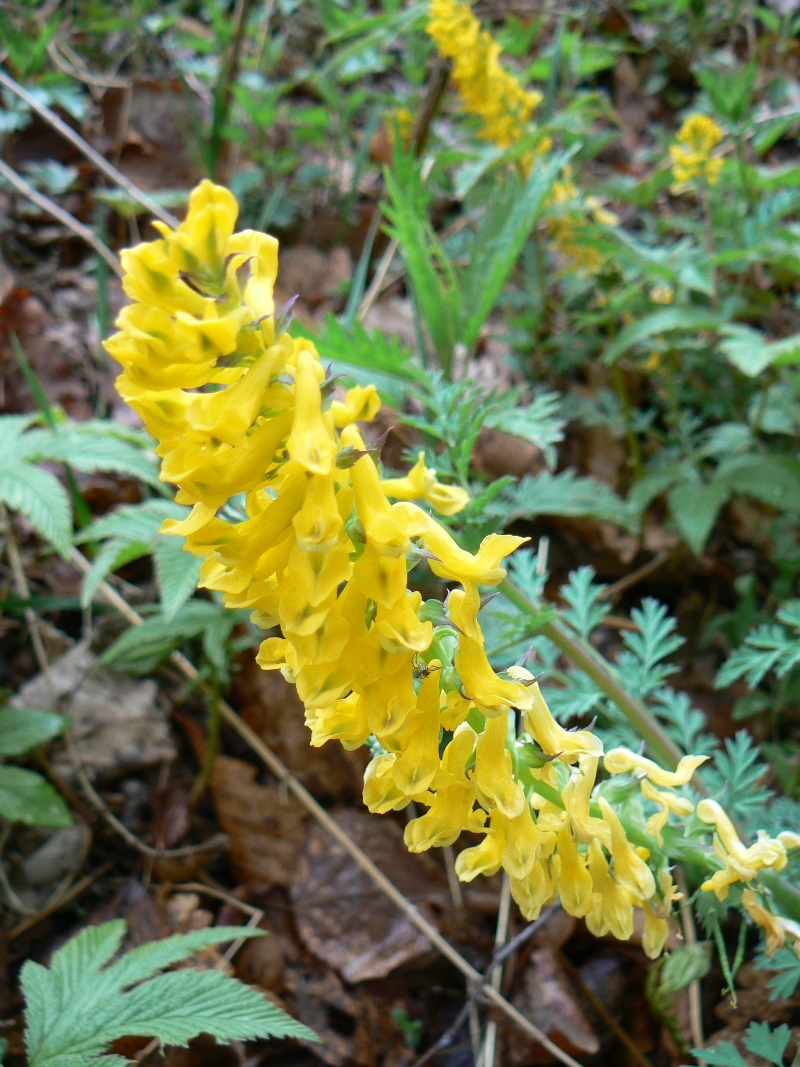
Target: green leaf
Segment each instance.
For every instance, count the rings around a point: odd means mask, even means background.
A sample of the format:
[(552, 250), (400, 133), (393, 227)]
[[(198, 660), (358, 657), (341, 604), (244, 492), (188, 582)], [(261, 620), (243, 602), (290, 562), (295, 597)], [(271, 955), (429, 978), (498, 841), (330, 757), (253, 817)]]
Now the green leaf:
[(70, 721), (63, 716), (52, 711), (30, 708), (4, 707), (0, 709), (0, 756), (19, 756), (57, 736), (67, 728)]
[(456, 340), (455, 324), (460, 321), (460, 293), (452, 265), (428, 220), (427, 206), (428, 196), (424, 188), (417, 163), (409, 157), (397, 156), (393, 170), (386, 171), (386, 185), (389, 198), (385, 211), (389, 224), (387, 231), (398, 243), (410, 282), (417, 313), (429, 334), (440, 365), (445, 371), (450, 371)]
[(667, 307), (645, 316), (623, 328), (620, 332), (606, 348), (602, 358), (603, 363), (609, 365), (614, 363), (625, 353), (639, 343), (659, 334), (677, 331), (694, 331), (706, 329), (712, 330), (718, 329), (724, 320), (718, 313), (705, 309), (674, 307)]
[(482, 224), (471, 245), (467, 257), (470, 267), (461, 274), (462, 308), (466, 314), (459, 326), (457, 340), (471, 350), (478, 338), (480, 331), (497, 301), (541, 212), (547, 197), (557, 177), (577, 149), (554, 156), (545, 166), (538, 162), (524, 186), (520, 186), (514, 174), (509, 175), (504, 191), (502, 185), (489, 203)]
[(783, 1057), (791, 1035), (790, 1027), (784, 1023), (773, 1031), (767, 1022), (752, 1022), (748, 1028), (743, 1040), (747, 1049), (755, 1055), (761, 1056), (777, 1067), (783, 1067)]
[(72, 514), (68, 494), (56, 477), (30, 463), (19, 462), (12, 468), (0, 466), (0, 499), (10, 510), (21, 513), (45, 540), (64, 558), (68, 556), (71, 548)]
[(554, 475), (546, 471), (538, 475), (523, 477), (518, 484), (507, 490), (487, 508), (487, 512), (502, 518), (504, 526), (522, 518), (532, 518), (538, 515), (558, 515), (572, 517), (591, 516), (630, 528), (632, 516), (629, 508), (608, 486), (590, 477), (578, 477), (573, 470), (569, 469)]
[(671, 514), (681, 535), (694, 554), (699, 556), (703, 550), (715, 523), (720, 510), (731, 495), (731, 488), (718, 480), (708, 483), (687, 481), (673, 487), (666, 495)]
[(100, 657), (99, 664), (137, 675), (143, 675), (155, 670), (164, 659), (183, 642), (195, 638), (202, 638), (205, 654), (218, 669), (225, 666), (225, 643), (236, 626), (249, 617), (249, 612), (242, 610), (229, 610), (216, 601), (195, 599), (185, 603), (170, 621), (162, 614), (149, 616), (143, 623), (124, 632)]
[(763, 333), (746, 326), (735, 325), (724, 327), (721, 332), (724, 336), (720, 343), (720, 347), (726, 357), (736, 368), (749, 377), (757, 377), (767, 368), (774, 365), (800, 364), (800, 334), (796, 334), (778, 341), (768, 342)]
[(715, 483), (727, 487), (728, 491), (750, 497), (779, 511), (795, 514), (800, 513), (800, 464), (795, 460), (767, 454), (752, 454), (734, 458), (720, 464), (715, 475)]
[(673, 993), (688, 987), (694, 981), (702, 978), (709, 972), (711, 964), (711, 946), (709, 942), (699, 942), (692, 945), (681, 946), (674, 950), (665, 961), (661, 971), (660, 980), (660, 989), (667, 993)]
[(112, 1065), (128, 1062), (102, 1053), (112, 1042), (126, 1036), (156, 1037), (162, 1042), (183, 1045), (202, 1031), (224, 1042), (270, 1036), (288, 1036), (305, 1040), (317, 1040), (312, 1031), (295, 1021), (256, 991), (219, 972), (184, 969), (160, 975), (156, 972), (218, 942), (261, 935), (262, 931), (245, 928), (221, 928), (191, 932), (141, 946), (106, 967), (119, 948), (126, 933), (125, 921), (118, 920), (82, 931), (53, 955), (49, 970), (29, 960), (22, 967), (21, 982), (26, 1001), (26, 1044), (30, 1067), (85, 1067), (86, 1063)]
[(157, 465), (148, 440), (139, 434), (134, 435), (129, 431), (122, 431), (118, 425), (104, 420), (95, 420), (90, 422), (69, 424), (59, 428), (56, 433), (46, 429), (34, 430), (27, 435), (30, 458), (64, 462), (74, 469), (89, 473), (97, 471), (112, 472), (128, 476), (157, 487), (161, 487)]
[(185, 551), (180, 540), (173, 536), (159, 535), (153, 549), (157, 580), (164, 617), (168, 622), (172, 621), (180, 609), (196, 590), (199, 582), (202, 560)]
[(14, 766), (0, 765), (0, 815), (12, 822), (20, 822), (30, 825), (58, 828), (70, 825), (72, 821), (68, 809), (55, 789), (40, 775), (28, 770)]

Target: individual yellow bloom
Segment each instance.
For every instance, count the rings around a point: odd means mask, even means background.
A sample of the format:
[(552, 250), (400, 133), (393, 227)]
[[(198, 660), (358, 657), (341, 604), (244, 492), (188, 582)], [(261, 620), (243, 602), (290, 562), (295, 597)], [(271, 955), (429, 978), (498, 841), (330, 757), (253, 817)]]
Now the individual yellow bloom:
[(254, 322), (259, 322), (262, 339), (267, 346), (273, 343), (275, 333), (273, 292), (278, 270), (278, 241), (271, 236), (250, 230), (245, 230), (233, 235), (228, 244), (228, 254), (232, 259), (229, 275), (233, 268), (241, 272), (243, 264), (249, 276), (242, 296)]
[(611, 846), (611, 828), (604, 819), (595, 817), (590, 814), (590, 806), (592, 791), (595, 785), (599, 761), (597, 756), (582, 754), (578, 757), (578, 768), (572, 772), (569, 782), (564, 787), (561, 794), (570, 829), (577, 842), (584, 844), (597, 837), (608, 850)]
[(528, 876), (539, 858), (542, 848), (543, 836), (534, 819), (530, 806), (526, 801), (520, 814), (513, 818), (506, 820), (506, 842), (502, 857), (502, 866), (512, 878), (523, 879)]
[(120, 252), (120, 259), (124, 272), (123, 289), (129, 298), (149, 308), (156, 308), (171, 314), (177, 313), (201, 321), (215, 309), (215, 299), (198, 291), (181, 278), (171, 262), (167, 242), (162, 240), (144, 243)]
[(232, 496), (252, 491), (265, 484), (267, 472), (273, 464), (276, 451), (284, 442), (291, 419), (291, 413), (284, 413), (272, 419), (264, 419), (257, 423), (251, 432), (233, 445), (206, 443), (198, 444), (192, 441), (180, 442), (173, 447), (166, 445), (156, 450), (163, 455), (161, 480), (182, 485), (176, 497), (178, 503), (191, 504), (201, 502), (216, 509), (226, 503)]
[(764, 929), (766, 937), (766, 951), (768, 956), (773, 956), (776, 950), (784, 946), (787, 936), (793, 940), (795, 953), (800, 959), (800, 923), (791, 920), (775, 914), (762, 904), (757, 894), (749, 889), (745, 889), (742, 894), (742, 903), (753, 920)]
[(507, 823), (503, 815), (497, 810), (490, 815), (490, 824), (481, 842), (477, 845), (462, 850), (456, 858), (455, 871), (460, 881), (469, 882), (479, 875), (491, 876), (500, 869), (505, 848)]
[(723, 140), (724, 132), (710, 117), (695, 112), (684, 121), (677, 135), (677, 143), (672, 145), (669, 149), (675, 181), (672, 191), (679, 192), (697, 178), (705, 179), (710, 186), (717, 182), (724, 160), (711, 157), (711, 151)]
[(661, 896), (642, 903), (644, 922), (642, 934), (642, 946), (645, 953), (649, 958), (654, 959), (661, 955), (670, 932), (670, 921), (674, 903), (684, 898), (683, 894), (679, 892), (673, 882), (668, 868), (663, 868), (658, 877)]
[(368, 546), (372, 546), (379, 554), (404, 559), (411, 550), (408, 517), (395, 506), (390, 505), (382, 489), (380, 477), (374, 461), (366, 451), (363, 439), (355, 426), (349, 425), (342, 431), (341, 438), (343, 445), (364, 453), (350, 469), (350, 475), (355, 494), (356, 507), (359, 519), (366, 535)]
[[(440, 768), (439, 749), (440, 732), (439, 705), (440, 701), (438, 681), (433, 674), (422, 681), (417, 698), (417, 710), (408, 717), (402, 728), (402, 742), (397, 760), (394, 765), (393, 774), (399, 789), (411, 797), (429, 788)], [(395, 736), (393, 744), (399, 743)]]
[(311, 745), (318, 748), (330, 740), (338, 740), (346, 750), (354, 750), (364, 745), (369, 737), (371, 732), (368, 725), (366, 703), (359, 694), (351, 693), (345, 698), (336, 701), (325, 708), (306, 707), (305, 722), (311, 733)]
[(391, 609), (405, 597), (407, 586), (407, 569), (405, 557), (384, 554), (373, 543), (369, 543), (355, 562), (353, 569), (353, 580), (366, 595), (380, 605)]
[(356, 386), (348, 389), (344, 401), (333, 400), (331, 407), (335, 426), (338, 430), (358, 421), (372, 421), (381, 408), (381, 402), (376, 387), (372, 384), (365, 386)]
[(713, 891), (720, 901), (727, 897), (729, 886), (738, 881), (749, 881), (756, 877), (759, 871), (768, 868), (780, 871), (786, 865), (787, 859), (785, 845), (779, 840), (770, 838), (763, 831), (759, 831), (758, 838), (754, 844), (746, 848), (740, 840), (728, 816), (716, 801), (703, 798), (696, 807), (697, 814), (701, 821), (715, 825), (714, 846), (715, 853), (725, 866), (702, 884), (703, 891)]
[(687, 755), (681, 759), (675, 771), (669, 771), (662, 768), (656, 763), (640, 754), (635, 753), (623, 747), (619, 747), (606, 753), (603, 759), (604, 769), (611, 774), (635, 773), (640, 776), (646, 776), (654, 785), (671, 789), (688, 784), (698, 767), (708, 760), (708, 756)]
[(473, 754), (475, 743), (475, 731), (465, 722), (456, 731), (444, 751), (439, 772), (435, 777), (431, 787), (435, 792), (428, 811), (407, 824), (404, 834), (406, 845), (411, 852), (421, 852), (435, 846), (442, 847), (453, 843), (463, 830), (480, 831), (485, 821), (485, 812), (474, 809), (476, 790), (474, 783), (467, 774), (467, 765)]
[(434, 558), (429, 560), (430, 569), (444, 580), (481, 585), (496, 585), (505, 577), (506, 571), (500, 564), (503, 559), (529, 539), (515, 536), (491, 534), (484, 538), (476, 554), (471, 554), (460, 548), (450, 534), (431, 516), (415, 505), (401, 502), (392, 507), (392, 513), (405, 523), (409, 536), (420, 539)]
[(229, 244), (238, 214), (238, 205), (234, 196), (226, 189), (205, 179), (191, 191), (186, 219), (174, 230), (162, 223), (155, 221), (154, 226), (165, 239), (165, 245), (175, 272), (191, 275), (196, 284), (214, 291), (215, 297), (223, 288), (225, 260), (230, 251)]
[(558, 833), (557, 848), (552, 860), (554, 875), (562, 906), (567, 913), (576, 918), (582, 918), (587, 915), (592, 904), (593, 882), (587, 866), (588, 854), (579, 852), (573, 836), (565, 825)]
[(458, 649), (453, 662), (461, 680), (463, 693), (472, 703), (488, 716), (502, 716), (504, 723), (510, 709), (524, 706), (528, 701), (527, 689), (523, 684), (500, 679), (491, 668), (484, 649), (483, 636), (477, 621), (480, 599), (477, 588), (468, 582), (462, 590), (452, 590), (448, 599), (448, 610), (452, 621), (459, 630)]
[(518, 905), (523, 916), (528, 921), (535, 921), (539, 916), (543, 907), (553, 902), (556, 898), (557, 892), (555, 884), (551, 874), (549, 865), (543, 858), (536, 862), (527, 876), (521, 879), (510, 877), (510, 888), (512, 897)]
[(609, 871), (609, 867), (600, 842), (595, 838), (588, 845), (588, 868), (593, 884), (591, 905), (585, 917), (586, 926), (598, 938), (608, 932), (620, 940), (627, 940), (633, 935), (633, 906), (631, 897), (627, 890), (613, 879)]
[(672, 288), (665, 284), (660, 284), (653, 287), (650, 291), (650, 299), (655, 303), (663, 305), (667, 305), (672, 304), (674, 297), (674, 292)]
[(433, 627), (430, 621), (420, 621), (417, 614), (422, 603), (421, 593), (415, 592), (403, 595), (390, 609), (383, 605), (379, 605), (376, 614), (376, 629), (382, 646), (389, 652), (407, 652), (418, 653), (426, 651), (432, 642)]
[(418, 461), (404, 478), (383, 479), (381, 485), (386, 496), (395, 500), (410, 501), (424, 499), (440, 514), (448, 516), (458, 513), (469, 503), (469, 494), (460, 487), (444, 485), (437, 480), (435, 471), (426, 467), (424, 450), (418, 453)]
[(588, 729), (578, 730), (566, 730), (555, 721), (541, 693), (538, 683), (533, 682), (525, 686), (530, 700), (523, 706), (525, 729), (547, 755), (557, 755), (564, 763), (574, 763), (581, 755), (598, 756), (602, 755), (603, 748), (602, 741)]
[(649, 817), (646, 826), (647, 832), (655, 838), (659, 846), (663, 845), (662, 832), (668, 821), (670, 813), (683, 817), (689, 816), (694, 810), (694, 804), (691, 800), (663, 790), (658, 790), (646, 779), (640, 783), (642, 795), (647, 799), (658, 805), (662, 809)]
[(614, 864), (614, 880), (622, 887), (637, 901), (648, 900), (655, 894), (656, 889), (655, 880), (650, 869), (628, 840), (619, 818), (605, 798), (600, 795), (598, 802), (604, 821), (609, 828), (611, 836), (610, 851)]
[(489, 809), (497, 808), (507, 819), (513, 819), (521, 814), (527, 803), (521, 784), (514, 778), (511, 754), (506, 747), (508, 715), (501, 715), (487, 720), (483, 731), (479, 734), (476, 745), (475, 776), (478, 797), (482, 805)]
[(317, 355), (307, 348), (303, 348), (296, 354), (294, 423), (286, 446), (289, 456), (313, 474), (330, 474), (338, 448), (333, 433), (332, 418), (323, 414), (320, 386), (316, 372), (318, 364)]
[(373, 758), (367, 766), (364, 776), (363, 802), (371, 812), (382, 814), (392, 810), (399, 810), (405, 807), (411, 802), (412, 798), (400, 790), (394, 780), (393, 769), (397, 756), (393, 753), (384, 753)]

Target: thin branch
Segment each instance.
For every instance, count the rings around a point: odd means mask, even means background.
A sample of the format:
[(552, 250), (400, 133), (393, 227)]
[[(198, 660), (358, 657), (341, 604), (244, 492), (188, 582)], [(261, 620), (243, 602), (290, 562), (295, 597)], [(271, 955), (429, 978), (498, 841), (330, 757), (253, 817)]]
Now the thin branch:
[(45, 105), (20, 85), (5, 71), (0, 67), (0, 83), (24, 101), (49, 125), (68, 141), (102, 173), (150, 213), (172, 228), (177, 228), (178, 220), (132, 182), (126, 176), (110, 163), (82, 137)]
[(118, 277), (122, 278), (124, 273), (116, 256), (106, 245), (101, 242), (92, 229), (81, 223), (54, 201), (34, 188), (4, 161), (0, 158), (0, 175), (19, 192), (43, 211), (51, 216), (84, 241), (105, 261)]

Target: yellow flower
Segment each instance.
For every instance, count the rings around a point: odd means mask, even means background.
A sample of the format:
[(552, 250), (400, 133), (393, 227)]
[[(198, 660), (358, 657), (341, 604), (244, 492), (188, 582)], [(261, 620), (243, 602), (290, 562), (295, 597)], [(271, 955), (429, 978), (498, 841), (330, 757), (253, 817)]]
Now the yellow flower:
[(703, 891), (713, 891), (720, 901), (727, 897), (729, 886), (738, 881), (749, 881), (756, 877), (760, 870), (767, 869), (781, 870), (787, 863), (786, 848), (780, 840), (771, 838), (759, 830), (757, 842), (746, 848), (740, 840), (728, 816), (716, 801), (703, 798), (697, 806), (697, 814), (701, 821), (715, 825), (714, 851), (718, 858), (723, 861), (724, 867), (700, 885)]
[(523, 134), (533, 112), (543, 98), (540, 93), (522, 88), (518, 80), (500, 65), (500, 48), (487, 32), (482, 30), (469, 5), (458, 0), (430, 0), (428, 33), (435, 42), (440, 55), (453, 63), (452, 77), (463, 103), (465, 112), (478, 118), (481, 124), (478, 136), (506, 148), (517, 142)]
[(383, 479), (381, 483), (384, 493), (391, 499), (408, 501), (423, 499), (430, 503), (438, 513), (447, 516), (453, 515), (461, 511), (469, 502), (469, 494), (460, 487), (444, 485), (437, 480), (435, 471), (425, 467), (424, 451), (419, 451), (417, 462), (404, 478)]
[(674, 903), (682, 898), (682, 894), (677, 890), (668, 868), (662, 868), (658, 874), (658, 884), (660, 897), (654, 897), (651, 901), (643, 901), (644, 923), (642, 938), (642, 945), (646, 955), (650, 958), (657, 958), (662, 952), (669, 933), (668, 919)]
[(317, 371), (320, 363), (310, 348), (302, 348), (296, 355), (295, 386), (295, 415), (291, 433), (286, 445), (289, 456), (312, 473), (326, 474), (330, 472), (338, 449), (333, 433), (332, 417), (326, 418), (321, 409), (321, 394)]
[[(525, 878), (529, 875), (538, 859), (542, 848), (543, 836), (536, 823), (527, 800), (518, 816), (506, 820), (506, 842), (502, 857), (502, 865), (511, 877), (520, 880)], [(496, 808), (493, 817), (501, 818), (501, 814)]]
[(655, 303), (663, 305), (667, 305), (672, 304), (674, 297), (674, 293), (672, 288), (665, 284), (660, 284), (653, 287), (650, 291), (650, 299)]
[(507, 821), (499, 810), (494, 810), (490, 817), (490, 824), (483, 839), (478, 845), (462, 850), (457, 857), (455, 863), (455, 871), (461, 881), (469, 882), (479, 875), (491, 876), (499, 870), (502, 863), (506, 842)]
[(800, 923), (785, 918), (775, 914), (766, 908), (760, 901), (756, 893), (749, 889), (745, 889), (742, 894), (742, 903), (753, 920), (764, 929), (766, 938), (766, 951), (768, 956), (773, 956), (776, 950), (784, 946), (787, 936), (793, 940), (795, 953), (800, 959)]
[(595, 838), (588, 845), (588, 869), (592, 879), (593, 888), (590, 907), (585, 917), (586, 924), (591, 933), (599, 937), (610, 931), (613, 936), (621, 940), (628, 940), (633, 934), (633, 903), (629, 892), (612, 878), (609, 869), (608, 863), (599, 840)]
[(698, 767), (708, 760), (708, 756), (689, 755), (682, 757), (675, 771), (667, 771), (651, 760), (620, 746), (606, 753), (603, 759), (604, 769), (612, 775), (632, 773), (648, 778), (654, 785), (669, 788), (674, 788), (688, 784)]
[(677, 143), (670, 146), (669, 153), (671, 158), (674, 178), (673, 192), (680, 192), (697, 178), (705, 179), (709, 185), (714, 185), (718, 181), (724, 160), (711, 157), (711, 151), (723, 140), (724, 132), (710, 117), (696, 113), (686, 119), (677, 134)]
[(558, 833), (557, 850), (552, 860), (554, 875), (558, 888), (562, 906), (567, 913), (576, 918), (582, 918), (587, 915), (592, 904), (593, 882), (587, 866), (588, 854), (579, 852), (575, 840), (565, 825)]
[(511, 755), (506, 746), (508, 716), (503, 715), (488, 719), (476, 742), (475, 777), (478, 797), (483, 806), (489, 810), (497, 809), (508, 819), (513, 819), (521, 814), (527, 803), (521, 784), (514, 778)]

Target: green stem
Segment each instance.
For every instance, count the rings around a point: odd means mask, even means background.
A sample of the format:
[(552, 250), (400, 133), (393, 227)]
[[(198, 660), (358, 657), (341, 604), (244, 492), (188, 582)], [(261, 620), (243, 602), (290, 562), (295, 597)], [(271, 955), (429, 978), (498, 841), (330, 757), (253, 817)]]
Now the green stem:
[(190, 798), (190, 806), (195, 806), (208, 788), (216, 759), (220, 749), (221, 722), (220, 703), (220, 691), (218, 679), (213, 674), (207, 683), (207, 694), (209, 710), (206, 742), (203, 763), (193, 787)]

